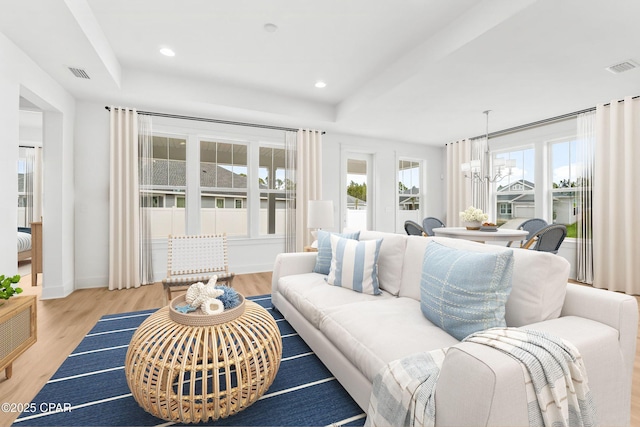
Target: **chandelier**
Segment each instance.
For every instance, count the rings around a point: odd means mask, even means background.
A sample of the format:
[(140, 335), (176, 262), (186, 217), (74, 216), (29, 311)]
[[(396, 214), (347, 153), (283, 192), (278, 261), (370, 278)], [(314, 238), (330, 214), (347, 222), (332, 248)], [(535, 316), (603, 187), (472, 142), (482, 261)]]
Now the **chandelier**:
[[(482, 113), (486, 115), (486, 147), (483, 153), (484, 163), (479, 159), (475, 159), (461, 164), (461, 171), (465, 177), (473, 182), (497, 182), (512, 174), (512, 168), (516, 166), (516, 159), (511, 159), (497, 158), (491, 161), (489, 146), (489, 114), (491, 110), (487, 110)], [(487, 171), (485, 174), (483, 165), (487, 167)]]

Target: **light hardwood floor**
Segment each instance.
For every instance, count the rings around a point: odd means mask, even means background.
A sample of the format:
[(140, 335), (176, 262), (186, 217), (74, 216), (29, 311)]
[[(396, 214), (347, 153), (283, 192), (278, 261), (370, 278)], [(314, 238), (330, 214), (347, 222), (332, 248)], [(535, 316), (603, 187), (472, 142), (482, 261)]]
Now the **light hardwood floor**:
[[(157, 308), (163, 305), (163, 289), (160, 283), (135, 289), (116, 291), (109, 291), (105, 288), (78, 290), (63, 299), (38, 301), (38, 341), (14, 362), (12, 379), (5, 381), (4, 372), (0, 372), (0, 403), (29, 403), (102, 315)], [(234, 288), (246, 296), (269, 294), (271, 285), (271, 272), (253, 274), (239, 275), (234, 279)], [(634, 370), (631, 410), (631, 426), (640, 426), (640, 338), (639, 338)], [(22, 278), (21, 285), (25, 290), (25, 294), (40, 294), (41, 286), (34, 287), (30, 286), (30, 275)], [(0, 426), (9, 426), (19, 414), (0, 412)]]

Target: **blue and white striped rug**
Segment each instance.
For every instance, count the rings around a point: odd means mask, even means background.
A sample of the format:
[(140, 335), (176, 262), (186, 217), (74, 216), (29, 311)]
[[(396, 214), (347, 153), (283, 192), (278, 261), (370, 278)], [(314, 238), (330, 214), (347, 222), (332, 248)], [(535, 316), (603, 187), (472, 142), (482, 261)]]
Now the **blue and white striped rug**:
[[(28, 408), (14, 423), (15, 427), (32, 426), (157, 426), (180, 425), (166, 422), (147, 413), (135, 402), (127, 385), (124, 373), (124, 362), (128, 345), (135, 330), (154, 310), (104, 316), (86, 336), (39, 393)], [(245, 410), (228, 418), (197, 425), (230, 426), (319, 426), (336, 425), (363, 426), (365, 419), (365, 414), (282, 316), (271, 308), (270, 295), (247, 298), (265, 307), (276, 319), (283, 341), (283, 353), (280, 368), (272, 385), (261, 399)]]

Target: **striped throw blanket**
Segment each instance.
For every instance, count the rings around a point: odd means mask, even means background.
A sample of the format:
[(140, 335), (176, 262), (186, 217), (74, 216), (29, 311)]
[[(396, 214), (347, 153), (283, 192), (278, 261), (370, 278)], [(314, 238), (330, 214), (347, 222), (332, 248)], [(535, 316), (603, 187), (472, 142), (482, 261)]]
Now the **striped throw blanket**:
[[(505, 353), (520, 362), (526, 379), (529, 427), (561, 427), (565, 426), (588, 427), (597, 425), (595, 407), (589, 391), (585, 367), (578, 351), (571, 343), (543, 332), (516, 328), (494, 328), (467, 336), (464, 341), (487, 345)], [(434, 390), (447, 348), (430, 352), (416, 354), (389, 363), (375, 378), (365, 426), (373, 427), (394, 426), (435, 426), (435, 411)]]

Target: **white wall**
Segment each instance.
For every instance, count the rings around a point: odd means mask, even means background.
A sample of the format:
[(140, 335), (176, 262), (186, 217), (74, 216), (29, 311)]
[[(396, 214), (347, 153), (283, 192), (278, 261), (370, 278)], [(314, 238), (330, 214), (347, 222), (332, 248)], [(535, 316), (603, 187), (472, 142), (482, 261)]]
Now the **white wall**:
[[(76, 146), (75, 155), (76, 178), (75, 229), (76, 289), (108, 286), (109, 168), (109, 113), (105, 109), (105, 104), (81, 101), (77, 106)], [(271, 270), (277, 254), (284, 251), (284, 239), (279, 237), (266, 236), (252, 239), (244, 238), (229, 238), (229, 261), (234, 273), (241, 273), (267, 271)], [(160, 280), (166, 276), (166, 239), (157, 239), (153, 245), (153, 257), (155, 280)]]
[[(0, 131), (3, 137), (0, 143), (0, 197), (4, 200), (16, 200), (17, 190), (17, 178), (16, 167), (19, 133), (19, 97), (23, 96), (44, 110), (43, 127), (44, 138), (43, 151), (44, 173), (43, 235), (43, 269), (45, 277), (42, 298), (63, 297), (74, 290), (73, 221), (73, 132), (75, 105), (73, 98), (8, 39), (0, 32), (0, 112)], [(17, 270), (16, 234), (17, 212), (14, 208), (0, 210), (0, 274), (15, 274)]]
[[(340, 214), (344, 208), (344, 202), (341, 198), (341, 189), (345, 186), (340, 173), (344, 152), (369, 153), (373, 154), (373, 169), (375, 178), (373, 207), (374, 211), (372, 229), (389, 232), (405, 232), (398, 227), (397, 212), (397, 166), (399, 158), (425, 159), (425, 196), (420, 217), (432, 216), (444, 218), (446, 213), (446, 196), (443, 179), (445, 159), (445, 147), (433, 147), (395, 141), (348, 135), (334, 134), (330, 132), (323, 136), (323, 186), (324, 198), (333, 200), (336, 219), (340, 219)], [(333, 230), (338, 231), (343, 228), (343, 222), (336, 220)]]
[[(104, 103), (78, 101), (77, 106), (75, 161), (75, 265), (76, 288), (100, 287), (108, 285), (108, 225), (109, 195), (109, 116)], [(326, 198), (333, 199), (337, 210), (342, 183), (335, 172), (336, 162), (344, 148), (375, 153), (375, 168), (378, 173), (376, 183), (375, 228), (384, 231), (395, 231), (396, 186), (396, 156), (403, 156), (426, 160), (427, 184), (426, 212), (435, 216), (444, 215), (444, 195), (442, 191), (440, 177), (442, 173), (444, 149), (352, 136), (327, 133), (323, 138), (323, 187)], [(284, 240), (280, 237), (267, 236), (258, 238), (229, 238), (229, 259), (232, 270), (236, 273), (271, 271), (277, 254), (284, 251)], [(166, 274), (166, 241), (159, 240), (154, 243), (154, 271), (158, 281)], [(153, 111), (153, 107), (144, 107)]]

